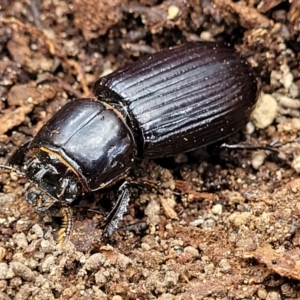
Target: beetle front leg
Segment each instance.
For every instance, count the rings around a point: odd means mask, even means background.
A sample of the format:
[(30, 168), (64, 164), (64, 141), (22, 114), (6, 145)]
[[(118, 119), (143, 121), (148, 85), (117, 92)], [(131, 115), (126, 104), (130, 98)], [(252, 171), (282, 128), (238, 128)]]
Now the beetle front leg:
[(25, 156), (28, 151), (30, 143), (31, 143), (32, 139), (30, 139), (21, 145), (8, 159), (7, 163), (10, 165), (16, 165), (21, 166), (23, 165)]
[(112, 235), (114, 231), (118, 228), (118, 222), (122, 219), (124, 214), (127, 210), (127, 207), (129, 203), (130, 199), (129, 183), (128, 181), (124, 181), (122, 184), (119, 188), (119, 196), (116, 203), (106, 219), (106, 225), (103, 232), (103, 236), (108, 237)]

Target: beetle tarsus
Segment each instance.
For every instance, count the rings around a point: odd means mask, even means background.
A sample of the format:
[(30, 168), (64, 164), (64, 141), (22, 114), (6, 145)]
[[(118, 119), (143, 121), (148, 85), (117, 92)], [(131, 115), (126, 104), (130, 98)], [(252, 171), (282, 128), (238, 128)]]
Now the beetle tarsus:
[(278, 153), (278, 149), (275, 148), (278, 147), (275, 143), (275, 145), (270, 144), (268, 145), (258, 145), (240, 144), (231, 144), (223, 143), (221, 146), (221, 148), (234, 149), (251, 150), (264, 150)]
[(125, 181), (119, 188), (119, 190), (120, 194), (116, 203), (112, 210), (109, 214), (106, 220), (106, 227), (105, 227), (103, 232), (103, 236), (107, 237), (111, 236), (118, 227), (118, 222), (122, 219), (124, 214), (127, 210), (127, 207), (130, 200), (130, 192), (128, 187), (129, 183), (129, 182)]
[(72, 233), (73, 227), (72, 211), (70, 207), (68, 206), (60, 208), (60, 212), (61, 214), (63, 219), (62, 220), (62, 225), (60, 231), (59, 229), (58, 238), (58, 247), (63, 248), (67, 243)]

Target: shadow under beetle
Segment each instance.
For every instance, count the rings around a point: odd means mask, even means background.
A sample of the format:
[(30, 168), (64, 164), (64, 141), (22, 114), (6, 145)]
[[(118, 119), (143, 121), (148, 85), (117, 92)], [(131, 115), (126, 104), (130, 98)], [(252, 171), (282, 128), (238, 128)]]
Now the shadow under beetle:
[[(257, 80), (246, 62), (232, 48), (208, 42), (194, 42), (159, 52), (99, 79), (94, 86), (95, 98), (79, 99), (71, 101), (61, 108), (41, 129), (33, 139), (24, 147), (20, 147), (12, 157), (7, 165), (1, 163), (0, 168), (13, 171), (29, 180), (25, 185), (25, 199), (38, 210), (44, 211), (56, 203), (60, 205), (63, 218), (63, 224), (59, 234), (59, 245), (64, 246), (72, 233), (72, 212), (70, 206), (82, 193), (97, 191), (110, 186), (122, 180), (119, 190), (119, 196), (115, 205), (107, 217), (104, 235), (110, 236), (117, 227), (118, 222), (126, 211), (130, 196), (126, 177), (136, 156), (150, 159), (159, 158), (190, 150), (210, 144), (226, 137), (239, 129), (245, 124), (256, 101), (258, 92)], [(26, 151), (30, 151), (31, 158), (24, 163)], [(17, 169), (11, 165), (21, 165), (23, 170)]]

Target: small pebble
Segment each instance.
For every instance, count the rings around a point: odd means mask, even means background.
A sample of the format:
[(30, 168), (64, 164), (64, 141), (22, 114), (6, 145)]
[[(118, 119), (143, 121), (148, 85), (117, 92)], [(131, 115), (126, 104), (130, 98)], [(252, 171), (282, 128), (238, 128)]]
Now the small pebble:
[(188, 246), (184, 248), (183, 251), (184, 253), (188, 253), (192, 255), (193, 257), (197, 257), (199, 255), (199, 251), (195, 248), (191, 246)]
[(92, 289), (94, 293), (94, 295), (92, 299), (95, 299), (108, 300), (108, 297), (106, 293), (101, 290), (98, 286), (93, 285), (92, 288)]
[(235, 226), (240, 227), (245, 225), (251, 220), (252, 214), (249, 212), (241, 212), (243, 213), (238, 212), (234, 212), (229, 216), (228, 220), (234, 224)]
[(40, 268), (41, 272), (45, 273), (46, 272), (50, 272), (51, 270), (55, 265), (55, 260), (53, 255), (49, 255), (49, 257), (48, 255), (42, 264), (41, 264)]
[(214, 39), (211, 33), (212, 32), (206, 31), (202, 31), (200, 34), (200, 38), (205, 41), (214, 41)]
[(205, 220), (202, 226), (204, 228), (212, 228), (216, 226), (216, 224), (215, 220), (211, 219), (206, 219), (208, 220)]
[(32, 257), (29, 257), (27, 261), (27, 265), (29, 268), (33, 270), (34, 269), (39, 265), (39, 262)]
[(104, 255), (100, 253), (96, 253), (87, 258), (86, 262), (84, 266), (86, 270), (91, 271), (99, 269), (99, 267), (100, 267), (105, 263), (106, 259)]
[(289, 283), (285, 283), (281, 285), (281, 291), (283, 296), (291, 298), (295, 298), (297, 294), (297, 287), (294, 287), (294, 285)]
[(35, 233), (38, 238), (42, 238), (44, 233), (43, 234), (43, 230), (42, 227), (38, 224), (34, 224), (31, 229), (31, 231)]
[(252, 113), (251, 117), (256, 127), (260, 129), (263, 129), (267, 127), (273, 123), (275, 118), (277, 114), (278, 106), (277, 102), (273, 96), (269, 94), (261, 94), (258, 100), (255, 108)]
[(270, 291), (272, 292), (269, 292), (266, 298), (266, 300), (280, 300), (282, 299), (279, 293), (274, 291)]
[(201, 226), (204, 222), (204, 221), (201, 217), (200, 219), (196, 219), (196, 220), (190, 222), (189, 225), (190, 226), (197, 227)]
[(291, 86), (294, 80), (293, 75), (290, 71), (290, 69), (288, 65), (284, 64), (280, 66), (280, 69), (282, 73), (281, 76), (280, 81), (286, 89), (289, 89)]
[(23, 264), (26, 264), (27, 259), (22, 252), (18, 252), (14, 254), (13, 257), (12, 261), (19, 262)]
[(15, 241), (18, 247), (19, 248), (20, 248), (24, 249), (28, 247), (28, 244), (26, 236), (24, 233), (18, 233), (15, 237)]
[(174, 228), (173, 228), (172, 224), (168, 223), (165, 227), (165, 228), (167, 231), (171, 231), (172, 232)]
[(0, 299), (3, 300), (11, 300), (13, 299), (6, 294), (7, 293), (1, 292), (0, 292)]
[(300, 107), (300, 100), (291, 98), (287, 96), (283, 95), (279, 97), (279, 104), (287, 108), (295, 109), (299, 109)]
[(163, 294), (156, 299), (160, 300), (174, 300), (174, 295), (167, 293), (165, 293)]
[(221, 215), (223, 210), (223, 206), (221, 204), (217, 204), (213, 206), (211, 210), (213, 214), (217, 215)]
[(172, 20), (176, 18), (178, 16), (179, 12), (180, 11), (178, 7), (174, 5), (170, 5), (172, 6), (169, 6), (168, 10), (167, 17), (168, 20)]
[(187, 163), (188, 161), (188, 157), (187, 155), (183, 153), (179, 153), (179, 154), (174, 155), (174, 161), (178, 164)]
[(251, 121), (247, 123), (245, 129), (247, 134), (251, 135), (255, 130), (255, 125), (254, 127), (253, 121), (252, 123)]
[(163, 286), (170, 287), (176, 286), (178, 282), (179, 277), (180, 277), (179, 273), (176, 272), (172, 270), (165, 272), (165, 277), (162, 283)]
[(6, 249), (4, 247), (0, 247), (0, 262), (3, 260), (6, 255)]
[(266, 299), (267, 298), (267, 294), (268, 294), (266, 290), (267, 289), (261, 288), (259, 288), (257, 292), (258, 297), (262, 299)]
[(292, 162), (292, 166), (297, 173), (300, 173), (300, 156), (296, 156), (296, 158), (295, 156)]
[(141, 246), (142, 250), (145, 251), (149, 251), (151, 249), (150, 245), (146, 243), (142, 243)]
[(15, 201), (16, 199), (16, 195), (14, 194), (0, 194), (0, 213), (3, 214), (8, 211), (11, 206)]
[(4, 263), (0, 263), (0, 280), (2, 280), (6, 279), (6, 277), (8, 270), (8, 266), (7, 264), (3, 262)]
[(29, 230), (31, 226), (32, 225), (31, 220), (25, 220), (21, 219), (16, 222), (16, 231), (19, 232), (23, 232)]
[(156, 228), (155, 224), (150, 223), (149, 226), (148, 231), (149, 229), (149, 234), (152, 235), (154, 235), (156, 232)]
[(294, 78), (293, 79), (293, 75), (292, 73), (288, 73), (283, 75), (282, 82), (285, 88), (288, 89), (290, 88), (293, 82)]
[(118, 256), (117, 263), (117, 267), (118, 265), (119, 269), (123, 270), (127, 268), (131, 263), (132, 265), (132, 260), (128, 257), (123, 254), (120, 253)]
[(14, 172), (11, 172), (10, 175), (10, 179), (13, 181), (17, 181), (19, 178), (18, 174)]
[(68, 287), (64, 289), (63, 294), (62, 292), (63, 299), (68, 299), (72, 297), (75, 293), (76, 292), (76, 288), (73, 286), (72, 287)]
[(101, 287), (102, 286), (106, 285), (108, 280), (106, 276), (103, 274), (103, 270), (100, 269), (95, 275), (95, 281), (96, 285)]
[(41, 251), (36, 251), (35, 253), (34, 251), (33, 258), (37, 260), (41, 260), (44, 259), (45, 255), (45, 252)]
[(299, 130), (300, 130), (300, 119), (298, 118), (293, 118), (292, 121), (292, 125), (294, 129)]
[(228, 201), (230, 205), (232, 205), (241, 204), (245, 202), (245, 198), (244, 197), (240, 192), (236, 191), (233, 191), (227, 190), (223, 192), (224, 196), (228, 198)]
[(16, 276), (20, 276), (23, 279), (27, 281), (34, 281), (35, 277), (33, 272), (32, 272), (30, 268), (29, 268), (23, 264), (19, 262), (11, 262), (10, 265), (10, 267), (15, 274)]
[[(8, 282), (5, 280), (0, 280), (0, 292), (2, 292), (6, 290)], [(0, 295), (0, 299), (3, 299), (1, 297)]]
[(10, 282), (10, 286), (14, 287), (15, 288), (16, 288), (22, 285), (22, 279), (19, 277), (15, 277), (11, 279)]
[(42, 252), (49, 253), (53, 253), (54, 250), (55, 252), (56, 246), (56, 245), (51, 243), (50, 241), (43, 239), (41, 242), (41, 243), (40, 247)]
[(228, 260), (226, 259), (221, 259), (220, 263), (219, 261), (219, 266), (224, 273), (230, 273), (232, 270), (231, 266)]
[(35, 288), (31, 286), (28, 284), (23, 284), (20, 289), (17, 293), (14, 299), (15, 300), (26, 300), (30, 299), (30, 297)]
[(252, 153), (252, 157), (251, 164), (254, 169), (257, 170), (263, 165), (265, 160), (267, 156), (265, 152), (263, 151), (256, 151)]
[(156, 216), (158, 216), (160, 211), (160, 203), (157, 201), (153, 199), (153, 200), (151, 199), (148, 204), (144, 211), (145, 215), (149, 217)]
[(291, 88), (290, 86), (289, 92), (292, 98), (297, 98), (299, 95), (299, 90), (298, 86), (294, 83), (292, 83)]

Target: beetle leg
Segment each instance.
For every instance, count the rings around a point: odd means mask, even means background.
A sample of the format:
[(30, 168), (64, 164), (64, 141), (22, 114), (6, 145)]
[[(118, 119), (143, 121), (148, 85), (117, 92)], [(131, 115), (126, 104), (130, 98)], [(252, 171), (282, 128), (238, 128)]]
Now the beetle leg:
[(112, 210), (109, 214), (106, 219), (106, 225), (103, 232), (103, 236), (107, 237), (112, 235), (113, 233), (117, 228), (118, 223), (123, 217), (123, 216), (127, 209), (128, 204), (130, 200), (130, 192), (128, 188), (129, 183), (126, 180), (119, 188), (119, 192), (120, 194), (116, 203)]
[(28, 151), (29, 146), (30, 142), (31, 144), (32, 138), (24, 143), (8, 158), (8, 164), (12, 165), (16, 165), (20, 166), (23, 165), (24, 159), (25, 156)]
[(61, 186), (61, 190), (59, 194), (57, 194), (57, 198), (61, 198), (64, 194), (69, 183), (69, 180), (65, 178), (63, 178), (62, 181)]
[(275, 148), (282, 146), (281, 144), (272, 144), (272, 143), (265, 145), (259, 145), (241, 144), (230, 144), (224, 143), (219, 147), (223, 148), (232, 149), (240, 149), (245, 150), (243, 149), (250, 150), (263, 150), (270, 151), (278, 153), (279, 151)]
[(9, 165), (1, 164), (0, 165), (0, 169), (3, 170), (7, 170), (17, 173), (19, 176), (26, 177), (26, 174), (20, 170)]
[(65, 246), (69, 239), (71, 235), (73, 228), (72, 210), (71, 209), (69, 206), (64, 206), (66, 207), (61, 207), (60, 212), (62, 216), (62, 225), (60, 231), (59, 229), (58, 238), (58, 247), (62, 248)]

